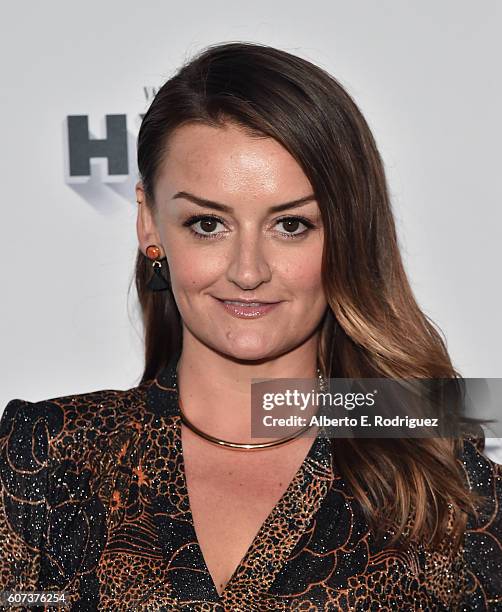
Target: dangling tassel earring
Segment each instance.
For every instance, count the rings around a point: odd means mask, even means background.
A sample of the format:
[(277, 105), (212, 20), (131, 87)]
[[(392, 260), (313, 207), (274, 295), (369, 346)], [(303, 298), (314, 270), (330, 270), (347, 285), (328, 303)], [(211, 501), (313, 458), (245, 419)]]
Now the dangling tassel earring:
[(168, 289), (170, 286), (169, 282), (162, 273), (162, 260), (166, 259), (165, 257), (160, 260), (160, 249), (155, 245), (149, 245), (146, 250), (146, 255), (152, 262), (153, 271), (152, 275), (147, 283), (148, 288), (153, 291), (160, 291)]

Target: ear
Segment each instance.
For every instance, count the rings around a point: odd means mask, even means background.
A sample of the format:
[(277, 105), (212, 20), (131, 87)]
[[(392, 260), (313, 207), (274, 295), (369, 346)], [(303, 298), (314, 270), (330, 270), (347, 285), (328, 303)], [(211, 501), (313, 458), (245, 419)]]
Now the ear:
[(136, 225), (139, 247), (146, 256), (146, 248), (151, 244), (158, 246), (162, 252), (162, 256), (164, 256), (163, 249), (161, 242), (160, 235), (157, 229), (155, 219), (151, 209), (147, 204), (146, 196), (141, 180), (135, 185), (136, 198), (138, 205), (137, 221)]

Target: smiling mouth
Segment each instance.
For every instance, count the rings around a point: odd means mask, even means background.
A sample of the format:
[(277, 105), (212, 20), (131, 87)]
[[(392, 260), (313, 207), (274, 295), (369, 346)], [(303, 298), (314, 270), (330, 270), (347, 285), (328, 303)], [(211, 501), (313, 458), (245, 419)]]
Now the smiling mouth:
[(247, 302), (235, 300), (227, 300), (215, 298), (224, 308), (229, 314), (238, 318), (258, 318), (275, 309), (281, 302)]

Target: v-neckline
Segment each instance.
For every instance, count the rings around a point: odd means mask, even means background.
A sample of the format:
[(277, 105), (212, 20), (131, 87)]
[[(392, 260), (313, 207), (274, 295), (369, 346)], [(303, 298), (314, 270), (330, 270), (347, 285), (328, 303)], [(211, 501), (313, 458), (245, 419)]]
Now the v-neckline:
[[(220, 594), (204, 558), (196, 533), (189, 499), (181, 436), (181, 415), (179, 407), (176, 368), (179, 355), (175, 355), (158, 374), (148, 392), (148, 406), (161, 420), (168, 419), (173, 454), (175, 481), (168, 488), (171, 508), (178, 508), (182, 499), (182, 514), (177, 513), (177, 520), (182, 520), (185, 527), (184, 542), (195, 555), (190, 562), (191, 568), (201, 573), (200, 590), (205, 593), (205, 601), (211, 601), (231, 608), (244, 591), (249, 600), (259, 599), (260, 593), (266, 593), (289, 558), (291, 553), (311, 523), (333, 483), (335, 475), (331, 454), (331, 440), (320, 434), (323, 428), (319, 429), (304, 459), (282, 495), (256, 533), (252, 542)], [(173, 549), (170, 545), (165, 553), (169, 563)], [(178, 533), (175, 538), (178, 548), (181, 544)]]
[(185, 515), (190, 532), (190, 539), (197, 547), (204, 570), (210, 580), (214, 597), (222, 601), (227, 593), (231, 590), (245, 566), (247, 561), (256, 551), (262, 535), (270, 526), (277, 509), (284, 505), (286, 499), (290, 497), (298, 483), (306, 484), (306, 465), (315, 455), (318, 451), (321, 438), (317, 435), (310, 446), (307, 454), (283, 493), (279, 499), (260, 526), (247, 550), (237, 565), (222, 592), (218, 593), (215, 581), (209, 569), (196, 533), (188, 489), (182, 440), (182, 423), (180, 414), (174, 423), (175, 431), (174, 439), (179, 460), (178, 466), (180, 481), (179, 492), (186, 498), (186, 506)]

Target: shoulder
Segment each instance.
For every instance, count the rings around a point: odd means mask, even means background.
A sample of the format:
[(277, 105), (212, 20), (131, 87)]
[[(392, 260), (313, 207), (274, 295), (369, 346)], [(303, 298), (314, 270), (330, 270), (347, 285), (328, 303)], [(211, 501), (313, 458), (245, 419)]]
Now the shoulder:
[(502, 526), (502, 465), (489, 458), (484, 451), (484, 437), (465, 437), (462, 442), (462, 448), (457, 460), (461, 467), (466, 484), (470, 490), (481, 496), (483, 501), (476, 506), (478, 516), (469, 515), (467, 526), (468, 530), (476, 530), (491, 529), (491, 536), (495, 535), (498, 539), (497, 545), (502, 548), (502, 534), (500, 530)]
[[(487, 504), (491, 504), (491, 510), (494, 511), (494, 505), (497, 501), (501, 501), (502, 489), (502, 465), (496, 462), (487, 456), (484, 451), (485, 444), (483, 437), (471, 437), (465, 436), (462, 441), (461, 451), (457, 459), (463, 471), (464, 476), (469, 489), (482, 495), (487, 498)], [(490, 509), (486, 506), (483, 512), (485, 513)]]
[(482, 496), (483, 502), (475, 506), (479, 515), (469, 514), (463, 544), (463, 555), (466, 573), (466, 605), (469, 610), (491, 610), (493, 605), (502, 600), (502, 466), (484, 454), (484, 438), (464, 438), (461, 452), (457, 459), (461, 466), (469, 489)]
[(101, 441), (128, 426), (133, 428), (144, 421), (147, 393), (152, 381), (124, 390), (106, 389), (33, 401), (15, 398), (9, 401), (0, 417), (0, 439), (10, 452), (20, 457), (24, 452), (37, 456), (40, 461), (49, 454), (49, 447), (54, 451), (72, 447), (81, 451), (90, 446), (99, 447)]

